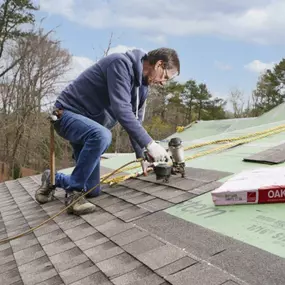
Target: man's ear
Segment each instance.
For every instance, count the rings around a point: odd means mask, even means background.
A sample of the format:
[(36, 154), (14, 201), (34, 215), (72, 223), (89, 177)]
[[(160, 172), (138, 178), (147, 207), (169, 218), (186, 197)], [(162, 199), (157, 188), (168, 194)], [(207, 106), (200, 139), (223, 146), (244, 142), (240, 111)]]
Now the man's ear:
[(158, 60), (155, 64), (154, 68), (156, 71), (159, 67), (160, 65), (161, 67), (163, 65), (163, 61), (162, 60)]

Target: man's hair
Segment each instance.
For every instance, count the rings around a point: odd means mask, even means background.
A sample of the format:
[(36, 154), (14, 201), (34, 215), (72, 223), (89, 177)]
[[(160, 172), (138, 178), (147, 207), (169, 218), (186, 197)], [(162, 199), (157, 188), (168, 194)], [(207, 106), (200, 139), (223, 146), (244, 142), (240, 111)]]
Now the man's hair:
[(174, 49), (168, 48), (159, 48), (148, 52), (147, 57), (147, 59), (151, 65), (155, 65), (157, 61), (161, 60), (164, 62), (165, 66), (165, 68), (169, 69), (176, 68), (178, 72), (178, 76), (180, 73), (180, 61), (177, 53)]

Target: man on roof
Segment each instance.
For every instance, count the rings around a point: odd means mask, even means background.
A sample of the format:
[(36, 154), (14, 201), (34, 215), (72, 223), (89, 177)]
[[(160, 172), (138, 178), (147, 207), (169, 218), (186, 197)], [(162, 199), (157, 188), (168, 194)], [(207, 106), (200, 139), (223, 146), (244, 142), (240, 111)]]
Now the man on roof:
[[(55, 178), (55, 185), (50, 185), (50, 170), (43, 171), (42, 180), (42, 185), (36, 192), (35, 197), (38, 202), (43, 204), (52, 200), (54, 187), (63, 188), (67, 193), (66, 206), (79, 198), (83, 192), (89, 190), (100, 182), (100, 158), (110, 145), (112, 137), (110, 130), (119, 122), (128, 134), (137, 158), (142, 158), (144, 147), (153, 158), (155, 162), (169, 160), (167, 152), (161, 145), (157, 144), (142, 126), (149, 86), (155, 84), (163, 85), (169, 80), (180, 73), (180, 61), (175, 50), (168, 48), (159, 48), (146, 53), (137, 49), (123, 53), (117, 53), (108, 55), (84, 71), (60, 93), (55, 103), (55, 112), (58, 118), (54, 123), (54, 127), (58, 135), (69, 141), (73, 149), (73, 155), (76, 165), (70, 175), (57, 172)], [(70, 207), (68, 212), (78, 215), (94, 212), (96, 206), (84, 199), (99, 196), (101, 189), (99, 184), (97, 188)]]

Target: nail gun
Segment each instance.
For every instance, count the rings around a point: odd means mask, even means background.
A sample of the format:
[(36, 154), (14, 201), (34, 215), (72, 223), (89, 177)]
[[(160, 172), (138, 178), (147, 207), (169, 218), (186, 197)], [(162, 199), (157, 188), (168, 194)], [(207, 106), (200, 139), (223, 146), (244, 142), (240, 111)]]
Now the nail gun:
[(184, 152), (184, 148), (182, 144), (182, 140), (179, 138), (172, 138), (169, 142), (168, 147), (169, 145), (169, 150), (171, 154), (171, 158), (173, 163), (172, 170), (172, 174), (176, 175), (177, 173), (181, 173), (181, 177), (185, 178), (185, 163)]
[(155, 163), (152, 158), (145, 149), (144, 154), (144, 160), (145, 160), (152, 164), (153, 169), (156, 175), (156, 180), (162, 180), (167, 183), (169, 182), (169, 179), (172, 173), (173, 174), (175, 175), (180, 172), (182, 177), (185, 177), (185, 170), (184, 149), (182, 144), (182, 140), (179, 138), (172, 138), (169, 142), (168, 147), (170, 148), (166, 151), (170, 152), (170, 157), (172, 161), (172, 164), (169, 164), (168, 161)]

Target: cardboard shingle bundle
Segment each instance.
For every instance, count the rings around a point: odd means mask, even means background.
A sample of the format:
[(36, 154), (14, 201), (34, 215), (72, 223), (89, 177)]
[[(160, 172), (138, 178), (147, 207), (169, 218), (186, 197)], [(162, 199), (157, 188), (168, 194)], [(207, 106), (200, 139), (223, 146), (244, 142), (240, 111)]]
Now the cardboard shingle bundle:
[(232, 177), (222, 185), (211, 193), (213, 201), (215, 205), (251, 204), (272, 203), (285, 203), (285, 167), (277, 167), (271, 168), (261, 168), (252, 170), (244, 171)]

